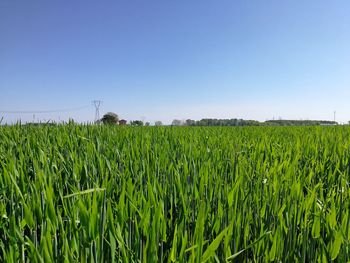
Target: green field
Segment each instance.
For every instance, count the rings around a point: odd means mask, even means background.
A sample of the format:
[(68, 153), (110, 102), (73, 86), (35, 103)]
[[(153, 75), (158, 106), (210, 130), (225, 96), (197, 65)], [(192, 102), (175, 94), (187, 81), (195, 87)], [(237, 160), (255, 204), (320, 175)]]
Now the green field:
[(350, 260), (350, 217), (349, 181), (350, 177), (350, 127), (129, 127), (83, 126), (75, 125), (30, 127), (32, 126), (0, 126), (0, 262), (224, 262), (329, 262), (333, 260), (344, 263)]

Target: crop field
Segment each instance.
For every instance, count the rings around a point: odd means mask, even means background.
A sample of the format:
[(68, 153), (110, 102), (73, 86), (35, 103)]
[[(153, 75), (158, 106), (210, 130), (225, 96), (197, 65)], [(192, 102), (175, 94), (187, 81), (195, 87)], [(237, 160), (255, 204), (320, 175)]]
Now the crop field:
[(349, 188), (350, 172), (350, 127), (344, 127), (121, 127), (72, 125), (38, 126), (0, 126), (0, 262), (269, 262), (348, 262), (350, 258), (350, 192)]

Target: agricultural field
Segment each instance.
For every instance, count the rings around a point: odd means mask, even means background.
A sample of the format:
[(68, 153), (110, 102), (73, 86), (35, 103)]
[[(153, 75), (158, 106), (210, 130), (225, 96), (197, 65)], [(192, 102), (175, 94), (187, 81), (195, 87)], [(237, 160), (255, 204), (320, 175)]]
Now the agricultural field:
[(350, 174), (350, 127), (121, 127), (72, 125), (44, 126), (35, 127), (15, 125), (0, 127), (0, 262), (233, 262), (346, 262), (350, 260), (350, 198), (349, 184)]

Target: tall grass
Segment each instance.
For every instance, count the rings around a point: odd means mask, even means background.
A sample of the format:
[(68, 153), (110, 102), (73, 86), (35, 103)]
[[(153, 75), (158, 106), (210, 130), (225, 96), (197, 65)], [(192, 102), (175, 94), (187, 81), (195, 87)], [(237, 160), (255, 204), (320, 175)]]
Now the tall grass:
[(346, 127), (252, 127), (241, 128), (221, 127), (115, 127), (69, 125), (52, 127), (26, 127), (18, 125), (0, 128), (0, 261), (5, 262), (221, 262), (229, 261), (238, 262), (329, 262), (333, 260), (344, 263), (350, 260), (349, 227), (350, 129)]

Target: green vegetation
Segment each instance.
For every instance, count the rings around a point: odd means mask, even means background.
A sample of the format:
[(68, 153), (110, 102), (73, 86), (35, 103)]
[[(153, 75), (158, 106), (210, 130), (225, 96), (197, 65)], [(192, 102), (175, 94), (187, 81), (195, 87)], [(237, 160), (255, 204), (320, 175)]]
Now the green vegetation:
[[(143, 126), (144, 125), (143, 121), (139, 120), (133, 120), (135, 121), (131, 121), (130, 124), (132, 126)], [(147, 126), (149, 126), (148, 124)]]
[(350, 260), (350, 210), (349, 187), (350, 165), (350, 128), (345, 126), (331, 127), (138, 127), (116, 126), (81, 126), (72, 124), (63, 126), (9, 126), (0, 128), (0, 262), (7, 262), (202, 262), (329, 262), (333, 260), (344, 263)]
[(173, 126), (179, 126), (183, 125), (190, 126), (317, 126), (322, 125), (324, 126), (337, 125), (338, 123), (334, 121), (320, 120), (281, 120), (283, 119), (275, 120), (268, 120), (264, 122), (260, 122), (255, 120), (231, 119), (213, 119), (205, 118), (207, 119), (195, 120), (188, 119), (184, 122), (175, 119), (172, 123)]
[(105, 114), (104, 115), (100, 121), (101, 122), (104, 124), (113, 125), (111, 124), (115, 125), (118, 124), (119, 119), (118, 115), (112, 112), (109, 112)]

